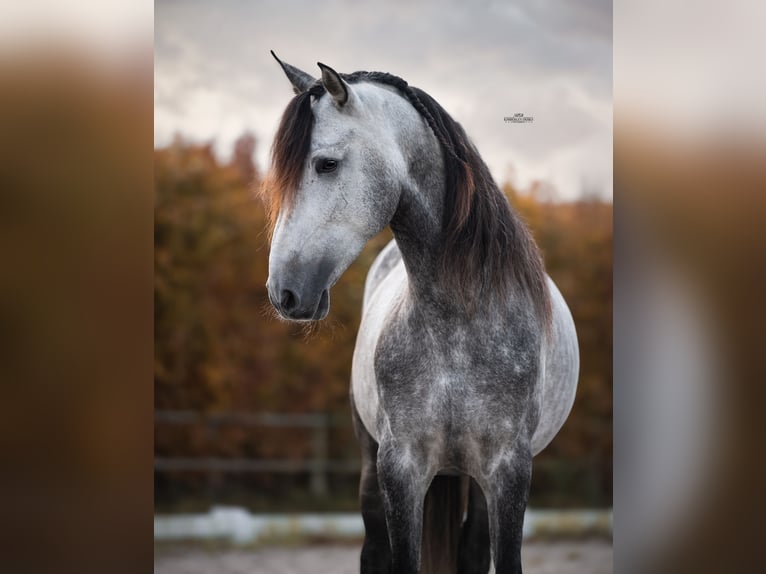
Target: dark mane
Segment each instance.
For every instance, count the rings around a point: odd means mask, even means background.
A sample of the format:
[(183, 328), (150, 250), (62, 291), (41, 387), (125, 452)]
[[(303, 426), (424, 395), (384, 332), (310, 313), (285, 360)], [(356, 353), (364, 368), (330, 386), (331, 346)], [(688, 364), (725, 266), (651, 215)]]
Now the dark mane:
[[(518, 288), (528, 295), (539, 317), (548, 325), (551, 318), (550, 301), (542, 259), (530, 232), (494, 181), (486, 165), (460, 125), (429, 95), (396, 76), (379, 72), (355, 72), (341, 77), (350, 84), (362, 81), (375, 82), (394, 87), (409, 101), (426, 121), (443, 148), (446, 186), (442, 229), (444, 246), (440, 265), (443, 278), (471, 307), (478, 298), (495, 294), (503, 296)], [(272, 170), (262, 189), (273, 223), (281, 207), (289, 208), (297, 191), (309, 151), (314, 118), (311, 108), (311, 97), (320, 98), (326, 90), (318, 81), (308, 90), (294, 97), (284, 112), (271, 149)]]
[(289, 208), (293, 200), (302, 176), (305, 161), (309, 152), (314, 120), (314, 116), (311, 110), (311, 98), (321, 96), (325, 89), (318, 84), (308, 90), (295, 96), (284, 111), (271, 148), (271, 169), (261, 185), (260, 193), (266, 204), (272, 229), (281, 207)]

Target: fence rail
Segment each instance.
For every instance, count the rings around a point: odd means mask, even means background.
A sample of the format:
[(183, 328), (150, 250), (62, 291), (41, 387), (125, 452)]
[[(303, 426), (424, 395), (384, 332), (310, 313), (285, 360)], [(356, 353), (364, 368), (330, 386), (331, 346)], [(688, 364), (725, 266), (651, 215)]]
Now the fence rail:
[(359, 472), (361, 463), (357, 460), (328, 460), (329, 430), (331, 426), (348, 426), (348, 421), (335, 416), (319, 413), (314, 414), (250, 413), (217, 413), (205, 414), (193, 411), (155, 411), (155, 424), (163, 424), (183, 426), (202, 424), (214, 432), (219, 427), (228, 425), (239, 426), (285, 428), (305, 428), (313, 431), (311, 445), (312, 456), (307, 459), (263, 459), (202, 457), (198, 458), (162, 457), (154, 457), (154, 472), (194, 471), (212, 474), (218, 472), (255, 473), (310, 474), (310, 491), (316, 496), (324, 496), (328, 493), (327, 475), (331, 473), (342, 474), (354, 474)]
[(242, 459), (206, 458), (174, 458), (156, 457), (154, 463), (154, 469), (165, 471), (205, 471), (222, 472), (265, 473), (301, 473), (311, 471), (338, 473), (355, 473), (360, 471), (360, 465), (359, 461), (303, 460)]
[(223, 412), (206, 414), (195, 411), (177, 410), (179, 411), (159, 410), (154, 413), (155, 423), (185, 425), (203, 423), (212, 426), (228, 425), (284, 427), (295, 428), (324, 428), (330, 426), (348, 426), (349, 422), (344, 418), (323, 413), (292, 414), (276, 413), (243, 413)]

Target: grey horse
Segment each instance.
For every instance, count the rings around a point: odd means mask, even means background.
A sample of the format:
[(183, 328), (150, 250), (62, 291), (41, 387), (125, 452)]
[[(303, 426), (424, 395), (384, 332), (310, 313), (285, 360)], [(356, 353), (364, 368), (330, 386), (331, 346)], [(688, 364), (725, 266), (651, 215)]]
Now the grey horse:
[(355, 430), (362, 449), (360, 500), (366, 535), (361, 554), (361, 571), (403, 574), (421, 572), (486, 573), (493, 561), (497, 573), (520, 573), (523, 520), (527, 504), (533, 457), (553, 439), (572, 409), (578, 376), (579, 354), (574, 322), (562, 295), (546, 273), (531, 234), (497, 186), (476, 149), (463, 130), (433, 98), (394, 75), (377, 72), (341, 74), (320, 63), (320, 79), (278, 60), (296, 93), (285, 110), (272, 147), (272, 168), (262, 189), (272, 214), (273, 231), (267, 284), (270, 301), (285, 320), (319, 321), (329, 313), (329, 291), (371, 238), (389, 225), (395, 239), (379, 254), (366, 278), (362, 318), (352, 364), (351, 399)]

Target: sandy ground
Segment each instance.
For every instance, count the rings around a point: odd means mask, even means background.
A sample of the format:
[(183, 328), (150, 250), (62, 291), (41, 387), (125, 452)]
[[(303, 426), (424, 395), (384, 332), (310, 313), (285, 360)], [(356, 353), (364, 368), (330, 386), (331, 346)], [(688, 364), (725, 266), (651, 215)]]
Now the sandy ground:
[[(288, 548), (266, 548), (255, 550), (229, 550), (217, 552), (194, 549), (171, 548), (158, 551), (155, 558), (155, 574), (275, 574), (358, 574), (359, 548), (354, 546), (309, 546)], [(612, 574), (612, 548), (609, 542), (601, 541), (533, 542), (524, 542), (522, 553), (524, 574)]]

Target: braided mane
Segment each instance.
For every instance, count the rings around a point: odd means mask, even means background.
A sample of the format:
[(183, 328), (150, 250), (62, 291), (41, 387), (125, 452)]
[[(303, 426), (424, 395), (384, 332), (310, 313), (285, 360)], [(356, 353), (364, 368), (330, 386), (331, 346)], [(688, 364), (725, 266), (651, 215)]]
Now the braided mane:
[[(424, 119), (439, 142), (444, 154), (445, 186), (442, 232), (443, 249), (440, 264), (442, 278), (454, 287), (456, 294), (470, 306), (479, 298), (494, 294), (503, 296), (518, 288), (528, 295), (539, 317), (547, 326), (550, 322), (551, 310), (544, 268), (539, 251), (528, 229), (495, 183), (485, 163), (461, 126), (427, 93), (409, 85), (404, 79), (388, 73), (359, 71), (351, 74), (339, 74), (347, 83), (372, 82), (392, 87), (413, 106)], [(272, 169), (261, 190), (269, 208), (272, 225), (281, 207), (289, 208), (299, 187), (306, 159), (310, 150), (311, 136), (315, 119), (311, 109), (311, 98), (319, 99), (326, 91), (320, 81), (292, 99), (284, 112), (271, 150)]]

